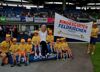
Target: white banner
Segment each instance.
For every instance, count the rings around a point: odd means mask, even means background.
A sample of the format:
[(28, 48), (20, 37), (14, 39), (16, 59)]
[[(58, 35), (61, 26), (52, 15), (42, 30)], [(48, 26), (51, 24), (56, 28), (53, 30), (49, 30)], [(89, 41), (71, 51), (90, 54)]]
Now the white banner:
[(92, 22), (84, 23), (77, 22), (70, 19), (64, 17), (56, 13), (55, 12), (55, 16), (54, 29), (54, 36), (57, 36), (70, 38), (84, 41), (90, 42), (91, 31), (92, 27)]

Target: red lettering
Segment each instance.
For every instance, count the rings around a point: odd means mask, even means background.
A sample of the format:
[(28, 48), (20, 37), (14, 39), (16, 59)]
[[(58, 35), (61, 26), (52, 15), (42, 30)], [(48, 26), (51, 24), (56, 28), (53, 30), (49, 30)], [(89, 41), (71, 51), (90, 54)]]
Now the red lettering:
[(60, 20), (61, 25), (62, 24), (65, 24), (76, 27), (84, 29), (87, 29), (89, 27), (87, 25), (83, 24), (75, 23), (70, 21)]

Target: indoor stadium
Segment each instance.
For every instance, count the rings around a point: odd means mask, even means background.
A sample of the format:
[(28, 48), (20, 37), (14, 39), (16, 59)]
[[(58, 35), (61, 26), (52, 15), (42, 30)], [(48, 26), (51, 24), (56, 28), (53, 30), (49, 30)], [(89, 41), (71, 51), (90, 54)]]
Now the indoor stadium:
[(100, 12), (100, 0), (0, 0), (0, 72), (100, 72)]

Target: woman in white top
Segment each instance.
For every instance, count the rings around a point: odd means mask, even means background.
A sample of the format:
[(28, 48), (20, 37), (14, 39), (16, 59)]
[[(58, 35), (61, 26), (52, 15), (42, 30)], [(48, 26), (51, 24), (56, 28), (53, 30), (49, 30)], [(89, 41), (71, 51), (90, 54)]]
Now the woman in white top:
[(39, 33), (41, 40), (40, 44), (41, 46), (41, 52), (43, 56), (47, 56), (46, 55), (48, 52), (46, 41), (47, 32), (46, 27), (46, 25), (44, 24), (41, 25), (41, 31), (40, 29)]

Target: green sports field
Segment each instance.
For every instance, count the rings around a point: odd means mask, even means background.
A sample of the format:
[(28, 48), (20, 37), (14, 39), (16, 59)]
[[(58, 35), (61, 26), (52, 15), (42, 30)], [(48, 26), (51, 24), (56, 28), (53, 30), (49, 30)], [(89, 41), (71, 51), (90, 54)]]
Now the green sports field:
[(97, 43), (96, 46), (95, 54), (91, 56), (92, 61), (94, 69), (94, 72), (100, 72), (100, 43)]

